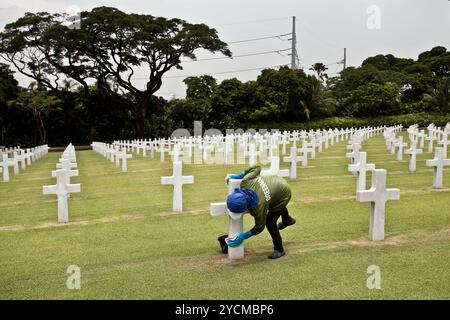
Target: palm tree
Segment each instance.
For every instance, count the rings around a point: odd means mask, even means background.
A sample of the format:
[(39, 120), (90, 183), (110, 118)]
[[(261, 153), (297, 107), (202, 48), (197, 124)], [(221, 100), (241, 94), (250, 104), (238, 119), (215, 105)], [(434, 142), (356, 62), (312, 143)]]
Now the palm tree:
[(320, 106), (321, 99), (322, 95), (322, 86), (319, 80), (312, 76), (308, 76), (307, 81), (308, 84), (304, 87), (304, 91), (303, 92), (301, 101), (300, 99), (300, 104), (303, 113), (307, 121), (311, 121), (311, 113), (315, 112)]
[(316, 72), (317, 76), (317, 79), (321, 80), (323, 82), (325, 78), (326, 80), (328, 77), (328, 76), (325, 72), (328, 68), (322, 63), (320, 62), (316, 62), (318, 63), (313, 64), (309, 70)]

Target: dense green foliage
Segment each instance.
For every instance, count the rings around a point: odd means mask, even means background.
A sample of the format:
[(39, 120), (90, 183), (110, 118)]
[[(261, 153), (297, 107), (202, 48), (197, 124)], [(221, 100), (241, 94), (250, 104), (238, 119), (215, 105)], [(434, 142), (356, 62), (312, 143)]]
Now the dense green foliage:
[[(122, 107), (129, 110), (135, 122), (135, 135), (143, 137), (145, 133), (145, 118), (152, 105), (152, 96), (161, 87), (163, 75), (173, 68), (181, 69), (181, 57), (195, 58), (194, 50), (202, 49), (212, 52), (220, 52), (227, 56), (232, 56), (226, 44), (218, 38), (217, 31), (203, 24), (192, 24), (180, 19), (169, 19), (140, 14), (128, 14), (114, 8), (100, 7), (80, 13), (82, 21), (78, 27), (72, 28), (63, 24), (68, 15), (52, 14), (45, 12), (27, 13), (16, 21), (6, 25), (4, 32), (0, 33), (0, 51), (2, 58), (10, 63), (21, 73), (31, 78), (41, 86), (58, 95), (65, 79), (74, 80), (81, 87), (85, 97), (90, 98), (91, 90), (88, 83), (95, 81), (98, 94), (120, 103)], [(137, 67), (143, 67), (148, 69), (146, 76), (147, 80), (143, 89), (132, 81)]]
[[(12, 66), (11, 70), (5, 65), (0, 66), (0, 107), (1, 145), (65, 144), (69, 142), (84, 143), (95, 140), (129, 139), (139, 137), (169, 136), (176, 128), (192, 129), (194, 120), (203, 121), (203, 128), (247, 128), (262, 124), (271, 129), (273, 124), (283, 124), (277, 127), (314, 127), (318, 124), (373, 124), (381, 116), (409, 115), (420, 114), (433, 121), (435, 115), (440, 113), (444, 122), (450, 110), (450, 52), (439, 46), (419, 54), (416, 60), (396, 57), (390, 54), (367, 57), (359, 67), (348, 67), (336, 77), (328, 77), (326, 65), (318, 61), (309, 68), (313, 75), (283, 67), (278, 70), (268, 69), (262, 71), (255, 81), (242, 82), (234, 77), (218, 83), (212, 76), (187, 77), (184, 81), (187, 86), (186, 98), (167, 101), (155, 96), (162, 83), (164, 74), (172, 68), (181, 68), (180, 57), (195, 58), (195, 50), (200, 48), (230, 56), (227, 45), (218, 38), (216, 30), (202, 24), (190, 24), (182, 20), (161, 18), (148, 15), (126, 14), (114, 8), (100, 7), (81, 14), (83, 20), (79, 29), (72, 29), (60, 24), (63, 15), (46, 13), (26, 14), (15, 22), (8, 24), (0, 35), (0, 56)], [(148, 81), (145, 89), (136, 88), (132, 78), (135, 67), (148, 66)], [(36, 83), (30, 89), (19, 88), (13, 77), (12, 69), (26, 75)], [(37, 112), (29, 101), (40, 101), (39, 109), (46, 112)], [(347, 118), (371, 118), (367, 120), (341, 120)]]

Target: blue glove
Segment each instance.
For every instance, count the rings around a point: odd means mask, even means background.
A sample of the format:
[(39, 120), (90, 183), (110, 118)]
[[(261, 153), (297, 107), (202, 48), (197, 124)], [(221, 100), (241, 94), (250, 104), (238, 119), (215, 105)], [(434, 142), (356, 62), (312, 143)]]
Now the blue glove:
[(245, 175), (245, 172), (241, 172), (241, 173), (230, 175), (230, 177), (228, 178), (233, 179), (243, 179)]
[(249, 231), (242, 233), (237, 234), (234, 240), (231, 240), (227, 242), (228, 246), (233, 248), (238, 246), (241, 245), (244, 240), (249, 238), (252, 236), (252, 232), (250, 229)]
[(228, 186), (229, 180), (230, 179), (243, 179), (244, 175), (245, 177), (245, 172), (240, 172), (242, 173), (234, 174), (233, 174), (228, 177), (226, 177), (225, 181)]

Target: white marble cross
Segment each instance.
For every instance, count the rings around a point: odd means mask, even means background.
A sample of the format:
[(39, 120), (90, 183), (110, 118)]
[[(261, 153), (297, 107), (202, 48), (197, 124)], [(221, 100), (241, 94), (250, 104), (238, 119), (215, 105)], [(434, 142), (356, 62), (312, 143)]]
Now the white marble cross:
[(27, 164), (28, 166), (31, 165), (31, 160), (33, 156), (33, 151), (32, 153), (28, 147), (26, 150), (27, 151), (23, 153), (23, 155), (26, 159), (27, 160)]
[(310, 150), (311, 152), (311, 148), (308, 147), (307, 143), (303, 143), (305, 144), (302, 144), (302, 148), (299, 150), (302, 155), (301, 158), (302, 163), (302, 167), (307, 167), (308, 163), (308, 154)]
[(110, 158), (109, 158), (111, 163), (114, 163), (115, 162), (115, 158), (117, 155), (117, 153), (118, 151), (114, 145), (110, 145), (109, 154)]
[(56, 185), (43, 186), (43, 195), (53, 194), (57, 194), (58, 208), (58, 223), (66, 223), (69, 221), (68, 204), (68, 194), (73, 193), (80, 192), (81, 190), (80, 184), (67, 184), (68, 177), (67, 176), (68, 172), (64, 169), (57, 169), (55, 175), (57, 180)]
[(347, 149), (351, 149), (353, 151), (349, 153), (346, 153), (346, 158), (350, 158), (353, 164), (358, 162), (359, 151), (361, 147), (362, 146), (358, 143), (354, 143), (350, 146), (347, 146)]
[[(58, 170), (59, 169), (63, 169), (67, 171), (66, 177), (68, 178), (67, 180), (67, 184), (70, 184), (70, 177), (79, 175), (79, 171), (77, 170), (72, 170), (72, 168), (76, 168), (76, 163), (69, 162), (71, 161), (67, 159), (61, 159), (61, 162), (56, 166)], [(53, 171), (52, 172), (52, 177), (56, 177), (57, 170)]]
[(403, 138), (404, 137), (400, 136), (395, 144), (395, 145), (398, 149), (397, 157), (397, 161), (402, 161), (403, 159), (403, 150), (407, 145), (408, 144), (403, 142)]
[(290, 156), (282, 158), (284, 159), (284, 162), (290, 162), (290, 166), (289, 175), (291, 180), (295, 180), (297, 177), (297, 162), (302, 161), (303, 159), (303, 157), (298, 156), (297, 153), (297, 148), (295, 147), (291, 147), (290, 150)]
[(116, 159), (117, 159), (119, 163), (120, 159), (122, 162), (122, 172), (127, 172), (127, 159), (131, 159), (132, 158), (132, 154), (128, 154), (127, 155), (125, 147), (124, 149), (123, 147), (121, 151), (117, 151), (116, 155)]
[(13, 167), (14, 176), (19, 174), (19, 161), (18, 152), (16, 151), (14, 152), (13, 153), (13, 158), (11, 159), (9, 159), (11, 167), (12, 165)]
[(409, 164), (409, 171), (411, 172), (415, 172), (416, 170), (416, 160), (417, 154), (422, 154), (423, 150), (421, 149), (417, 149), (416, 145), (417, 143), (417, 141), (413, 141), (411, 142), (411, 146), (410, 148), (405, 150), (404, 153), (410, 155)]
[[(75, 167), (76, 167), (76, 163), (69, 162), (71, 161), (67, 159), (62, 159), (59, 161), (61, 162), (56, 165), (57, 169), (62, 169), (66, 170), (66, 184), (69, 185), (70, 183), (70, 178), (73, 177), (80, 175), (78, 170), (73, 170), (70, 168)], [(52, 171), (52, 177), (57, 177), (57, 171), (55, 170), (56, 171)], [(68, 197), (70, 197), (70, 193), (68, 193)]]
[(443, 187), (443, 170), (444, 166), (450, 166), (450, 159), (445, 159), (444, 148), (442, 147), (438, 147), (436, 148), (435, 149), (435, 158), (430, 160), (426, 160), (426, 166), (430, 166), (434, 167), (433, 184), (433, 188), (438, 189)]
[(437, 140), (435, 136), (434, 137), (434, 132), (430, 132), (430, 134), (426, 139), (428, 142), (428, 151), (429, 153), (433, 152), (433, 141)]
[(424, 144), (425, 138), (426, 137), (425, 132), (424, 130), (420, 130), (420, 134), (419, 132), (418, 136), (420, 139), (419, 144), (419, 148), (423, 149), (424, 148)]
[(308, 143), (306, 143), (306, 146), (310, 147), (311, 160), (312, 159), (314, 160), (316, 156), (316, 139), (313, 135), (311, 138), (311, 141)]
[(149, 148), (150, 152), (150, 159), (153, 160), (154, 158), (155, 146), (153, 141), (150, 141), (149, 146), (150, 150)]
[(177, 161), (173, 163), (173, 175), (169, 176), (161, 177), (161, 184), (165, 185), (172, 184), (174, 189), (173, 196), (173, 212), (182, 212), (183, 197), (182, 196), (182, 188), (183, 184), (194, 184), (194, 176), (182, 176), (182, 161)]
[(323, 137), (319, 135), (316, 138), (316, 144), (318, 148), (317, 151), (320, 153), (322, 153), (323, 139)]
[(349, 164), (347, 169), (351, 172), (356, 172), (357, 176), (357, 182), (356, 191), (359, 191), (366, 190), (366, 172), (375, 170), (375, 164), (368, 164), (366, 163), (367, 159), (367, 153), (365, 152), (359, 152), (358, 158), (358, 162), (354, 164)]
[(277, 176), (284, 177), (288, 177), (289, 175), (289, 170), (287, 169), (280, 169), (280, 160), (278, 156), (276, 157), (272, 157), (269, 159), (270, 163), (270, 168), (266, 170), (262, 170), (260, 174), (262, 176), (279, 175)]
[(438, 144), (442, 145), (443, 150), (444, 154), (444, 157), (448, 156), (447, 155), (447, 148), (449, 144), (450, 146), (450, 142), (448, 138), (449, 132), (446, 130), (443, 131), (442, 140), (438, 142), (440, 143)]
[(160, 140), (160, 145), (159, 149), (160, 155), (160, 161), (161, 163), (164, 162), (165, 150), (165, 141), (164, 138), (161, 142)]
[(21, 170), (26, 170), (26, 156), (24, 154), (24, 150), (21, 150), (19, 151), (18, 160), (21, 164)]
[(2, 162), (0, 162), (0, 168), (2, 169), (3, 173), (3, 180), (4, 182), (8, 182), (10, 181), (9, 168), (10, 166), (14, 166), (14, 162), (9, 159), (7, 154), (3, 154), (2, 157)]
[(172, 160), (173, 162), (177, 162), (180, 161), (181, 147), (178, 143), (174, 145), (172, 152), (168, 153), (171, 155), (172, 155)]
[(56, 168), (59, 169), (73, 169), (77, 168), (77, 164), (76, 162), (72, 162), (68, 159), (60, 159), (60, 162), (56, 164)]
[(388, 200), (400, 200), (400, 189), (386, 189), (386, 183), (387, 171), (384, 169), (376, 169), (372, 171), (372, 184), (370, 190), (358, 191), (357, 194), (357, 201), (362, 202), (371, 202), (371, 208), (369, 228), (369, 240), (374, 241), (379, 241), (384, 240), (385, 228), (385, 205)]
[(250, 145), (249, 143), (249, 149), (248, 153), (249, 159), (249, 166), (251, 167), (255, 165), (256, 163), (257, 155), (256, 148), (255, 144), (251, 143)]
[[(210, 213), (212, 217), (218, 216), (222, 216), (226, 215), (229, 216), (229, 224), (228, 237), (234, 237), (239, 233), (243, 232), (243, 214), (230, 213), (227, 207), (226, 202), (222, 202), (218, 203), (210, 203)], [(244, 243), (234, 248), (228, 246), (228, 257), (233, 260), (240, 259), (244, 258)], [(228, 194), (234, 193), (235, 188), (239, 187), (242, 180), (234, 179), (229, 179), (228, 184)]]

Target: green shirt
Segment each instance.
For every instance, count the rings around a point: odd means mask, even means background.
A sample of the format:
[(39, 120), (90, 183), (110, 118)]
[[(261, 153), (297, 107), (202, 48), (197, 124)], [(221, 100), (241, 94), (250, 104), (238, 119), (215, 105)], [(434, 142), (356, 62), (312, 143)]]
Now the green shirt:
[(255, 220), (255, 225), (251, 230), (253, 235), (259, 234), (264, 230), (266, 223), (266, 218), (269, 211), (274, 212), (280, 211), (286, 207), (291, 198), (291, 190), (286, 180), (281, 177), (275, 176), (260, 176), (261, 168), (260, 166), (254, 166), (246, 170), (244, 178), (241, 182), (240, 187), (254, 190), (258, 196), (258, 204), (256, 208), (249, 211)]

